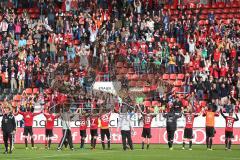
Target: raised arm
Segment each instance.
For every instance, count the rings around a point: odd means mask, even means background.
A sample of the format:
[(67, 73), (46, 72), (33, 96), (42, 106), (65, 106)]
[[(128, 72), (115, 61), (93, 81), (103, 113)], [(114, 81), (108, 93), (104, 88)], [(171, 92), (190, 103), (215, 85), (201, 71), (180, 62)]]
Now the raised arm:
[(223, 112), (221, 108), (220, 111), (220, 113), (225, 120), (226, 118), (226, 117)]
[(238, 115), (235, 113), (236, 117), (236, 118), (233, 119), (236, 121), (240, 120), (239, 119)]
[(42, 111), (38, 113), (33, 113), (33, 116), (36, 116), (43, 113), (43, 111)]
[(22, 112), (20, 109), (17, 111), (17, 115), (18, 114), (24, 115), (25, 113), (26, 112)]
[(182, 117), (182, 113), (178, 114), (180, 115), (176, 115), (176, 117), (177, 119)]
[(163, 117), (166, 118), (167, 118), (167, 113), (163, 113)]

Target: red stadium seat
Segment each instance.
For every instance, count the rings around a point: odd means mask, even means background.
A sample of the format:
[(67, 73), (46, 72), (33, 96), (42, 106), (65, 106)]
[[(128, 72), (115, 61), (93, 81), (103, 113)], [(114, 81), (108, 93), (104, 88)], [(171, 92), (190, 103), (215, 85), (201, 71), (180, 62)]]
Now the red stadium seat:
[(151, 107), (152, 106), (160, 106), (160, 103), (157, 101), (152, 101)]
[(152, 91), (156, 91), (158, 87), (157, 85), (153, 85), (151, 86), (150, 87), (151, 92)]
[(184, 78), (184, 74), (178, 74), (177, 76), (177, 80), (183, 80)]
[(80, 41), (78, 40), (74, 40), (74, 45), (80, 45)]
[(174, 86), (182, 86), (183, 84), (183, 82), (181, 81), (175, 81), (174, 84)]
[(136, 81), (130, 81), (129, 84), (130, 87), (136, 87)]
[(28, 13), (33, 14), (31, 13), (35, 13), (35, 8), (30, 8), (28, 11)]
[(148, 86), (144, 86), (143, 88), (143, 92), (146, 93), (150, 92), (150, 87)]
[(177, 77), (176, 74), (170, 74), (170, 78), (169, 76), (170, 80), (176, 80)]
[(39, 89), (37, 88), (33, 88), (33, 94), (39, 94)]
[(163, 78), (162, 76), (163, 80), (168, 80), (169, 78), (169, 74), (163, 74)]
[(139, 76), (137, 74), (133, 74), (131, 79), (134, 80), (138, 80)]
[(144, 101), (144, 103), (143, 103), (145, 107), (151, 107), (152, 106), (151, 101)]
[(171, 91), (175, 93), (180, 92), (180, 88), (178, 87), (173, 87)]
[(145, 84), (144, 81), (137, 81), (136, 84), (137, 87), (141, 87), (146, 85)]
[(32, 88), (27, 88), (25, 91), (25, 93), (29, 95), (32, 94)]

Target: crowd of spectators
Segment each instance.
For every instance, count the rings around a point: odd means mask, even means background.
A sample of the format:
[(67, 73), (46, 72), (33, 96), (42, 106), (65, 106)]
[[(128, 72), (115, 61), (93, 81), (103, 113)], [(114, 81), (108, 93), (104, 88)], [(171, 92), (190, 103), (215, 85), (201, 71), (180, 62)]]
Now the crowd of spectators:
[[(87, 104), (96, 100), (94, 96), (89, 96), (92, 86), (87, 84), (88, 77), (103, 75), (103, 81), (121, 81), (129, 89), (127, 76), (119, 76), (119, 69), (116, 64), (121, 61), (126, 69), (131, 68), (138, 76), (146, 74), (184, 74), (183, 83), (178, 89), (184, 94), (180, 96), (177, 92), (160, 93), (158, 89), (153, 91), (155, 93), (146, 96), (146, 101), (158, 101), (162, 104), (173, 105), (182, 108), (189, 106), (196, 110), (203, 104), (199, 102), (205, 101), (218, 106), (224, 106), (227, 112), (239, 107), (240, 87), (239, 72), (240, 34), (239, 30), (240, 24), (240, 11), (236, 10), (235, 18), (218, 19), (215, 11), (211, 10), (203, 20), (204, 8), (202, 4), (178, 5), (169, 2), (150, 0), (128, 0), (124, 1), (112, 0), (97, 0), (93, 1), (79, 0), (37, 0), (21, 1), (16, 0), (12, 1), (1, 1), (0, 8), (0, 57), (1, 61), (0, 70), (0, 91), (8, 96), (12, 94), (20, 94), (27, 88), (39, 88), (39, 94), (49, 95), (43, 91), (51, 87), (56, 80), (56, 70), (65, 64), (73, 69), (68, 73), (62, 72), (58, 77), (64, 84), (68, 84), (73, 87), (78, 86), (83, 87), (84, 91), (80, 99), (88, 99)], [(240, 6), (240, 1), (234, 1), (234, 5)], [(135, 101), (130, 98), (129, 102)], [(37, 95), (37, 99), (42, 96)], [(177, 101), (181, 98), (181, 103)]]

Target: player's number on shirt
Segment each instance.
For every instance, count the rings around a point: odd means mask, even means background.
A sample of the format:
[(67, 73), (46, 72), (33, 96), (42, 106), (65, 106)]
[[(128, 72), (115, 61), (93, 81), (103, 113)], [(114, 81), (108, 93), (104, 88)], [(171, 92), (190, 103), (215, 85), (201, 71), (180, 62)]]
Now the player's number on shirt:
[(187, 118), (187, 122), (190, 123), (192, 122), (192, 117), (190, 116), (188, 117)]
[(108, 115), (105, 115), (101, 117), (102, 121), (107, 122), (109, 119)]
[(145, 119), (145, 123), (150, 123), (151, 119), (150, 117), (146, 117)]
[(232, 127), (233, 125), (232, 121), (230, 120), (228, 120), (227, 123), (227, 127)]
[(85, 121), (83, 119), (81, 122), (80, 120), (80, 125), (83, 126), (85, 125)]
[(90, 124), (95, 124), (96, 119), (91, 119), (91, 121), (92, 123)]

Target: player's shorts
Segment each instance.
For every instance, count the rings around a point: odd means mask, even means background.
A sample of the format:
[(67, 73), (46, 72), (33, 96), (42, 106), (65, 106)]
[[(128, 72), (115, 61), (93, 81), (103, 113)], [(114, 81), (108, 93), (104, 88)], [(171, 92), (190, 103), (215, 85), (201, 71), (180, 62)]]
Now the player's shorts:
[(206, 136), (209, 137), (214, 137), (215, 133), (215, 131), (214, 127), (206, 127)]
[(25, 126), (24, 129), (24, 133), (23, 134), (24, 136), (28, 136), (28, 133), (31, 137), (33, 134), (32, 126)]
[(101, 134), (101, 140), (103, 141), (106, 134), (107, 139), (110, 139), (110, 133), (109, 129), (102, 129), (100, 130)]
[(80, 136), (85, 138), (86, 136), (87, 138), (86, 131), (86, 130), (80, 130)]
[(167, 130), (168, 141), (171, 140), (175, 139), (174, 138), (175, 130)]
[(98, 132), (97, 129), (91, 129), (90, 131), (91, 137), (98, 136)]
[(152, 137), (151, 134), (151, 129), (149, 128), (143, 128), (142, 133), (142, 137), (145, 138), (151, 138)]
[(234, 136), (232, 131), (225, 131), (225, 138), (234, 138)]
[(193, 138), (193, 129), (191, 128), (185, 128), (184, 131), (184, 138), (191, 139)]
[(51, 129), (46, 129), (45, 132), (46, 137), (53, 137), (53, 130)]

